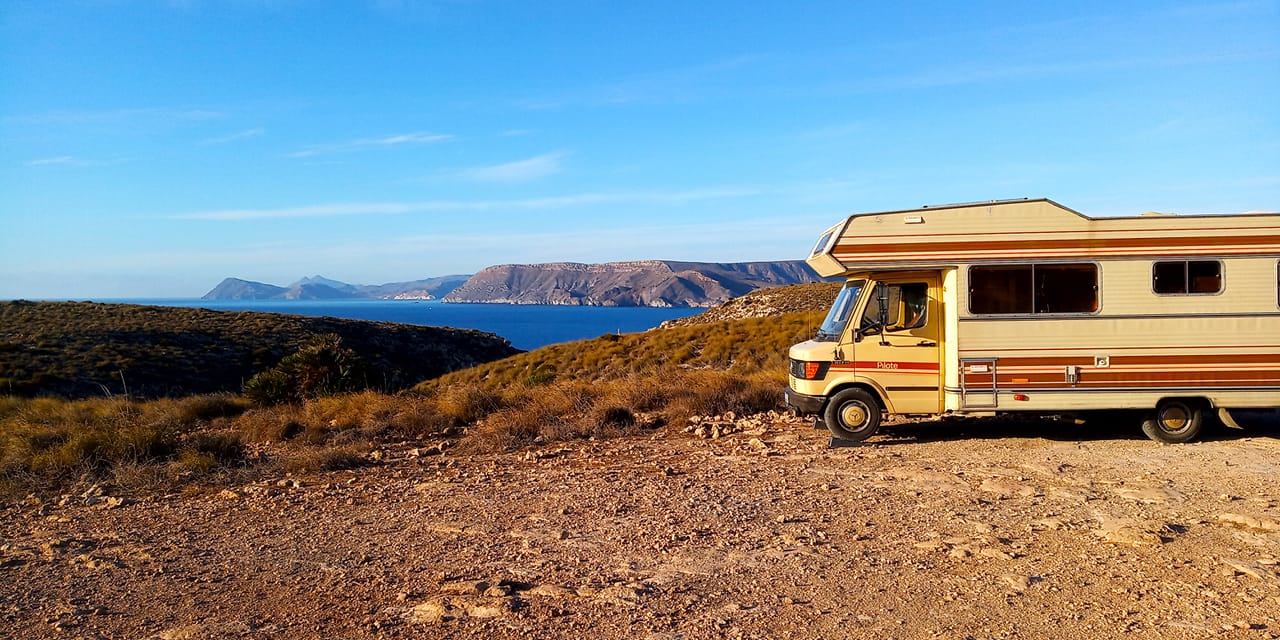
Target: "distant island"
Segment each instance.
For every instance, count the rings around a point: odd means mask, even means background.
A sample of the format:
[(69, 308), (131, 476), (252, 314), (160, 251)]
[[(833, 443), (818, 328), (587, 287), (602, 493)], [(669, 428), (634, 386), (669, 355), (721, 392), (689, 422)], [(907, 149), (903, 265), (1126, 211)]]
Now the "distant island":
[(286, 287), (229, 277), (202, 297), (207, 300), (314, 300), (371, 298), (378, 299), (440, 299), (444, 302), (583, 306), (656, 307), (709, 307), (758, 289), (823, 281), (802, 261), (715, 263), (654, 260), (590, 264), (569, 262), (491, 266), (471, 276), (459, 275), (380, 285), (353, 285), (318, 276), (304, 278)]
[(387, 299), (432, 300), (444, 295), (468, 280), (471, 275), (450, 275), (406, 282), (389, 283), (380, 285), (353, 285), (318, 275), (304, 278), (285, 287), (230, 277), (225, 279), (201, 298), (207, 300), (318, 300), (341, 299)]

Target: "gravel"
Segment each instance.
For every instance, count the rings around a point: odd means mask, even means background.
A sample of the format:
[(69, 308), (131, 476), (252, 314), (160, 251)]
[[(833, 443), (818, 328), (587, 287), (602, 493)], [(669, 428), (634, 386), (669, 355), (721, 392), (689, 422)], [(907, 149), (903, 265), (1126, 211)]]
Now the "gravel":
[(797, 419), (769, 414), (743, 417), (710, 416), (622, 440), (568, 442), (502, 455), (423, 454), (430, 444), (409, 443), (380, 449), (376, 466), (163, 496), (111, 496), (109, 489), (9, 504), (0, 511), (0, 638), (644, 638), (668, 640), (710, 638), (1280, 638), (1280, 438), (1280, 425), (1268, 418), (1246, 432), (1227, 431), (1190, 445), (1161, 445), (1142, 438), (1131, 424), (1086, 428), (1065, 422), (933, 422), (893, 424), (862, 447), (830, 448), (826, 434)]

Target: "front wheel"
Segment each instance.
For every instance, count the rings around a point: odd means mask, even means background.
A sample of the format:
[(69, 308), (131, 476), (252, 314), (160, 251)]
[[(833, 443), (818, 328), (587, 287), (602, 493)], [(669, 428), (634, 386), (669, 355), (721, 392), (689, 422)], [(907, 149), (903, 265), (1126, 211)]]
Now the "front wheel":
[(876, 433), (880, 424), (882, 407), (873, 395), (862, 389), (851, 388), (840, 391), (831, 398), (823, 414), (823, 420), (834, 437), (842, 440), (853, 441), (863, 441)]
[(1203, 410), (1199, 405), (1191, 401), (1176, 399), (1162, 401), (1157, 407), (1154, 415), (1143, 421), (1141, 430), (1150, 438), (1159, 442), (1174, 444), (1190, 442), (1199, 434), (1203, 421)]

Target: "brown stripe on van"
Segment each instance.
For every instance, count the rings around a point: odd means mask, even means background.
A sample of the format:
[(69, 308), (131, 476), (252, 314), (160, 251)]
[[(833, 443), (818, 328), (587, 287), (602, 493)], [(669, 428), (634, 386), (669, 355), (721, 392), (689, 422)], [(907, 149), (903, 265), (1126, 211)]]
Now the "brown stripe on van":
[(887, 243), (880, 239), (873, 243), (843, 243), (836, 246), (832, 253), (838, 257), (842, 254), (861, 253), (880, 255), (911, 253), (924, 254), (954, 252), (972, 256), (989, 252), (1066, 250), (1079, 251), (1121, 249), (1144, 249), (1162, 255), (1174, 253), (1178, 250), (1199, 247), (1240, 247), (1280, 249), (1280, 235), (1244, 235), (1236, 236), (1156, 237), (1120, 238), (1089, 238), (944, 242), (901, 242)]

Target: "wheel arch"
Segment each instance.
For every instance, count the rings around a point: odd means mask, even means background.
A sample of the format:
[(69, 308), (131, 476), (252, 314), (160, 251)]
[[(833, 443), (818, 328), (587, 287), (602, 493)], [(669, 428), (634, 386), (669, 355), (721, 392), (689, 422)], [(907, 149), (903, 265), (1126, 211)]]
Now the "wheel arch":
[[(887, 399), (887, 395), (879, 387), (865, 380), (843, 382), (834, 386), (827, 391), (826, 396), (828, 402), (837, 394), (844, 390), (854, 388), (862, 389), (870, 394), (880, 405), (885, 412), (892, 414), (893, 412), (892, 407)], [(823, 409), (825, 411), (825, 403)]]
[(1175, 394), (1160, 397), (1157, 401), (1150, 409), (1154, 410), (1164, 404), (1170, 402), (1182, 402), (1191, 405), (1197, 406), (1203, 410), (1213, 409), (1217, 407), (1216, 403), (1209, 397), (1201, 395), (1183, 395)]

